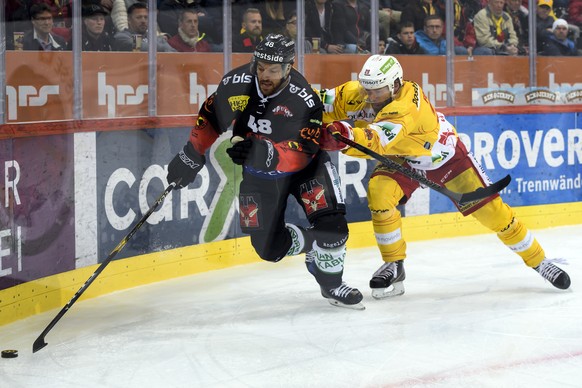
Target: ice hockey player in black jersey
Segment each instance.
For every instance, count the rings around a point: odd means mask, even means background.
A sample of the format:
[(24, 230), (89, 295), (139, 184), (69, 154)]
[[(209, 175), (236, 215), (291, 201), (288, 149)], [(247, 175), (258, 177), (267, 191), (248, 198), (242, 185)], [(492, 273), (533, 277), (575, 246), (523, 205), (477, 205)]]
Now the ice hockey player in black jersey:
[[(252, 245), (263, 261), (278, 262), (284, 257), (306, 253), (306, 266), (320, 286), (322, 295), (333, 305), (363, 310), (361, 291), (342, 282), (348, 227), (345, 217), (345, 204), (339, 185), (339, 176), (327, 153), (321, 150), (318, 143), (322, 124), (323, 104), (306, 79), (292, 67), (295, 56), (295, 43), (282, 35), (270, 34), (257, 46), (252, 61), (231, 71), (223, 77), (216, 92), (207, 98), (200, 110), (197, 122), (184, 149), (175, 156), (168, 166), (167, 182), (179, 182), (176, 188), (182, 188), (193, 181), (205, 162), (205, 153), (219, 135), (233, 125), (232, 147), (226, 151), (235, 163), (243, 166), (243, 179), (240, 185), (239, 208), (241, 230), (250, 235)], [(286, 223), (284, 218), (287, 200), (291, 194), (301, 206), (310, 224), (309, 229)]]

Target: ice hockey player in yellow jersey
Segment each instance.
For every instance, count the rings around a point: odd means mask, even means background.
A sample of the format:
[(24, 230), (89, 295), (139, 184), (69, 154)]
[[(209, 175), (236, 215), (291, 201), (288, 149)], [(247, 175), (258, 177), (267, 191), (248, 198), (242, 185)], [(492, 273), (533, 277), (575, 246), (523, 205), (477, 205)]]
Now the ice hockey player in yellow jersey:
[[(406, 167), (422, 172), (430, 180), (443, 184), (447, 189), (457, 192), (469, 192), (492, 183), (484, 170), (460, 140), (456, 130), (441, 113), (437, 112), (416, 82), (404, 80), (402, 67), (394, 56), (372, 55), (364, 64), (357, 81), (350, 81), (331, 89), (319, 91), (325, 106), (324, 122), (328, 124), (320, 139), (320, 147), (329, 150), (340, 150), (346, 154), (357, 157), (367, 157), (367, 155), (336, 140), (331, 134), (338, 133), (380, 154), (391, 158)], [(389, 169), (379, 162), (370, 178), (367, 193), (376, 240), (384, 262), (371, 278), (372, 296), (379, 299), (403, 294), (405, 274), (403, 262), (406, 257), (406, 244), (401, 231), (401, 215), (396, 206), (406, 202), (420, 185), (415, 181), (399, 172)], [(501, 242), (522, 258), (525, 264), (533, 269), (559, 289), (567, 289), (570, 285), (570, 279), (566, 272), (555, 265), (555, 260), (547, 259), (543, 248), (505, 202), (497, 194), (485, 199), (456, 206), (464, 216), (471, 215), (487, 228), (496, 233)]]

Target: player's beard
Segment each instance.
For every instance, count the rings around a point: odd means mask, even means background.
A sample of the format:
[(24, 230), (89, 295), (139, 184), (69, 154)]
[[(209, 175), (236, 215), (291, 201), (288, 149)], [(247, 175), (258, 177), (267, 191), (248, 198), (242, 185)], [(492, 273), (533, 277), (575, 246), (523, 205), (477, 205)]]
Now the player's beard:
[(266, 81), (260, 81), (259, 84), (260, 89), (263, 94), (263, 95), (268, 96), (274, 93), (277, 87), (280, 83), (275, 84), (275, 82), (274, 82), (270, 80)]

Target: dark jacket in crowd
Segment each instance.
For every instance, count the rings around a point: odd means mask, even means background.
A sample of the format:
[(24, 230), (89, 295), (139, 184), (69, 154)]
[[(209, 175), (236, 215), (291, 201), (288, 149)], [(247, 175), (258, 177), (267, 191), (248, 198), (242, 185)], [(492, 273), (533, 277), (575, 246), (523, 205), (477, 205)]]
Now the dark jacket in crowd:
[(331, 32), (331, 25), (333, 9), (330, 1), (325, 3), (325, 17), (324, 28), (322, 28), (320, 24), (318, 11), (313, 0), (308, 0), (305, 4), (305, 36), (307, 40), (312, 40), (312, 38), (320, 38), (320, 48), (327, 49), (328, 44), (333, 43)]
[(540, 55), (549, 56), (576, 56), (578, 55), (576, 46), (572, 40), (568, 39), (564, 41), (558, 41), (553, 34), (545, 40), (539, 53)]
[(386, 46), (385, 53), (383, 53), (388, 55), (401, 54), (413, 54), (417, 55), (426, 54), (426, 53), (420, 46), (416, 40), (413, 45), (409, 50), (397, 36), (388, 39)]
[[(29, 30), (24, 34), (23, 41), (23, 50), (36, 51), (45, 51), (41, 44), (38, 40), (34, 39), (34, 30)], [(51, 34), (52, 37), (55, 43), (56, 42), (58, 46), (52, 45), (51, 51), (63, 51), (67, 50), (67, 44), (63, 38), (55, 34)]]

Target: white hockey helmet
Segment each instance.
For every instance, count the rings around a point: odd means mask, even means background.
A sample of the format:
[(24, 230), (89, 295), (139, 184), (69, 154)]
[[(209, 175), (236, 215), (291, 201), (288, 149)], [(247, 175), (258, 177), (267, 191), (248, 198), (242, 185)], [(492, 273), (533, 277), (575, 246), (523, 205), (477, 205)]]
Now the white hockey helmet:
[(373, 55), (368, 58), (359, 74), (358, 79), (363, 88), (368, 90), (379, 89), (387, 86), (393, 95), (396, 80), (399, 80), (401, 86), (403, 83), (403, 69), (399, 62), (395, 57), (387, 55)]

